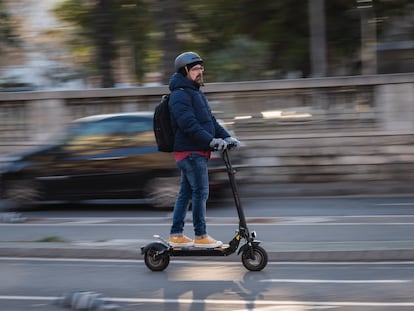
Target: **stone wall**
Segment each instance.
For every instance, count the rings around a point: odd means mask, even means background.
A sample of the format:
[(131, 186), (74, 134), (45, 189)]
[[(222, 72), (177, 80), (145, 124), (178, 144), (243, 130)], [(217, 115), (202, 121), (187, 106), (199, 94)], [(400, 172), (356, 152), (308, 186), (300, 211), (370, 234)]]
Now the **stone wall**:
[(345, 134), (325, 133), (317, 135), (282, 135), (257, 138), (251, 137), (240, 137), (244, 145), (240, 150), (244, 165), (239, 170), (239, 174), (245, 182), (262, 183), (318, 183), (341, 182), (386, 181), (410, 182), (414, 181), (414, 134), (357, 133), (353, 134)]
[[(414, 74), (384, 75), (309, 79), (208, 84), (205, 88), (212, 110), (245, 144), (240, 153), (243, 168), (239, 169), (243, 182), (270, 183), (360, 182), (369, 181), (414, 181)], [(48, 143), (50, 139), (73, 119), (93, 114), (153, 110), (161, 95), (167, 92), (167, 86), (160, 87), (41, 92), (0, 93), (0, 156), (29, 147)]]

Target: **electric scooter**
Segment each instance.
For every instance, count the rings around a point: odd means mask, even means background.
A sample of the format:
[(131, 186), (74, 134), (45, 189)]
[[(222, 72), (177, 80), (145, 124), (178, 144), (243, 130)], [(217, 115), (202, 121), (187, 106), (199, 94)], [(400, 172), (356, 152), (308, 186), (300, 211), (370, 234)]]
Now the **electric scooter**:
[[(151, 243), (141, 248), (141, 252), (144, 256), (144, 261), (147, 267), (153, 271), (163, 271), (168, 265), (170, 261), (170, 257), (183, 256), (228, 256), (234, 253), (238, 250), (238, 254), (241, 254), (241, 260), (244, 267), (250, 271), (260, 271), (267, 265), (268, 257), (267, 252), (260, 246), (260, 242), (256, 240), (256, 231), (249, 232), (239, 196), (235, 176), (236, 172), (232, 165), (229, 153), (227, 148), (221, 153), (225, 164), (238, 216), (239, 220), (239, 227), (233, 239), (226, 245), (222, 245), (221, 247), (213, 248), (183, 247), (173, 247), (169, 245), (167, 241), (158, 235), (154, 235), (159, 241)], [(239, 248), (242, 239), (246, 242)]]

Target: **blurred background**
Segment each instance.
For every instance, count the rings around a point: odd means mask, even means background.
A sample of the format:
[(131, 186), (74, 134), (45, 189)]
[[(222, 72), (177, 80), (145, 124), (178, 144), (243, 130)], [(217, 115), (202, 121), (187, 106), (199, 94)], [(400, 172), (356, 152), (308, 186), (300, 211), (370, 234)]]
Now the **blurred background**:
[(23, 86), (39, 89), (109, 87), (137, 86), (167, 83), (173, 69), (172, 60), (183, 50), (196, 50), (206, 59), (206, 77), (209, 82), (244, 81), (410, 72), (414, 71), (413, 48), (413, 3), (408, 0), (330, 0), (308, 0), (261, 1), (259, 5), (253, 0), (244, 0), (233, 3), (222, 0), (214, 0), (209, 2), (178, 0), (163, 1), (151, 0), (46, 0), (42, 1), (26, 0), (1, 0), (0, 5), (1, 23), (1, 87)]
[[(90, 293), (77, 299), (92, 304), (100, 310), (121, 310), (116, 306), (98, 305), (93, 293), (101, 293), (129, 310), (356, 310), (413, 310), (414, 217), (413, 213), (414, 163), (414, 0), (0, 0), (0, 280), (0, 305), (2, 310), (63, 310), (62, 294)], [(166, 237), (179, 184), (178, 170), (171, 154), (157, 152), (152, 125), (153, 110), (167, 90), (176, 55), (188, 50), (198, 52), (204, 60), (206, 86), (202, 88), (216, 117), (243, 143), (241, 149), (231, 153), (246, 215), (269, 254), (269, 266), (263, 274), (242, 272), (230, 258), (223, 264), (214, 260), (178, 261), (165, 273), (150, 274), (140, 260), (139, 247), (146, 245), (154, 234)], [(219, 153), (209, 161), (210, 193), (208, 224), (215, 238), (226, 241), (237, 225), (228, 179)], [(21, 209), (25, 214), (2, 212)], [(192, 236), (189, 224), (185, 232)]]
[(36, 146), (46, 145), (74, 119), (96, 114), (144, 111), (152, 111), (162, 95), (169, 90), (166, 86), (173, 71), (173, 61), (178, 54), (187, 50), (197, 51), (205, 61), (205, 91), (216, 116), (242, 140), (245, 147), (240, 150), (242, 174), (250, 182), (273, 184), (281, 183), (386, 182), (413, 182), (414, 174), (414, 4), (408, 0), (307, 0), (258, 1), (114, 0), (1, 0), (0, 6), (0, 154), (4, 163), (10, 161), (10, 154)]

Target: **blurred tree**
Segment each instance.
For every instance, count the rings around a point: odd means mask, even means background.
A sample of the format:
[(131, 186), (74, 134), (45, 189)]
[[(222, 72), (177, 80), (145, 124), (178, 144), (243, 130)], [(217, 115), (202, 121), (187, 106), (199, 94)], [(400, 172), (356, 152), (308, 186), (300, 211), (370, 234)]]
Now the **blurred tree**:
[[(384, 19), (386, 20), (391, 17), (394, 16), (399, 16), (403, 15), (407, 13), (407, 9), (410, 5), (412, 6), (414, 1), (410, 0), (376, 0), (378, 1), (373, 1), (373, 8), (377, 17), (378, 18), (383, 21)], [(384, 24), (380, 24), (380, 26), (382, 25)]]
[(4, 48), (10, 45), (17, 45), (19, 42), (18, 36), (15, 32), (15, 28), (16, 26), (13, 20), (8, 12), (7, 12), (5, 4), (6, 4), (4, 0), (0, 0), (0, 54)]
[(92, 26), (94, 34), (93, 38), (95, 39), (96, 43), (98, 67), (102, 78), (101, 86), (105, 88), (114, 87), (115, 83), (112, 67), (112, 62), (116, 56), (114, 40), (115, 39), (114, 34), (114, 6), (111, 0), (97, 0), (95, 6), (92, 11), (93, 22)]
[(251, 39), (245, 36), (236, 36), (235, 38), (227, 42), (227, 44), (220, 50), (210, 53), (206, 66), (206, 75), (208, 80), (217, 81), (243, 81), (255, 79), (265, 79), (272, 75), (272, 71), (266, 68), (270, 55), (269, 49), (267, 48), (266, 44)]
[[(174, 68), (172, 60), (179, 54), (180, 50), (179, 41), (177, 35), (178, 22), (181, 18), (180, 17), (181, 8), (180, 7), (181, 3), (177, 0), (156, 0), (154, 4), (156, 8), (155, 20), (157, 21), (161, 33), (160, 46), (163, 53), (161, 61), (162, 65), (160, 69), (162, 77), (161, 81), (165, 84), (168, 83), (170, 75)], [(163, 18), (156, 18), (161, 17)]]
[(325, 11), (325, 0), (314, 0), (308, 1), (309, 17), (308, 19), (310, 36), (309, 40), (310, 48), (310, 55), (311, 71), (310, 73), (312, 77), (321, 77), (326, 76), (327, 69), (326, 52), (326, 34)]
[(150, 33), (151, 21), (147, 1), (143, 0), (63, 0), (54, 10), (56, 16), (61, 20), (71, 25), (68, 43), (74, 53), (82, 56), (79, 60), (90, 69), (86, 74), (92, 76), (96, 73), (100, 76), (101, 87), (111, 87), (115, 85), (113, 69), (113, 62), (119, 56), (119, 52), (122, 47), (130, 50), (132, 55), (133, 63), (129, 64), (132, 68), (137, 80), (141, 81), (148, 68), (145, 68)]
[(158, 69), (157, 65), (159, 57), (157, 53), (158, 47), (154, 47), (154, 38), (152, 38), (154, 31), (152, 20), (153, 13), (147, 0), (115, 0), (116, 4), (114, 14), (117, 40), (116, 41), (117, 47), (123, 46), (129, 50), (133, 58), (132, 71), (137, 81), (143, 81), (145, 74)]
[[(64, 0), (55, 12), (59, 17), (75, 26), (77, 30), (76, 34), (88, 39), (72, 41), (82, 55), (87, 55), (95, 46), (96, 57), (89, 56), (89, 61), (107, 77), (107, 83), (111, 84), (110, 65), (117, 56), (116, 52), (122, 47), (126, 47), (132, 51), (134, 72), (138, 81), (142, 81), (145, 74), (156, 71), (160, 73), (165, 84), (173, 70), (173, 58), (184, 50), (193, 50), (200, 53), (208, 61), (206, 65), (209, 82), (282, 78), (289, 77), (292, 72), (298, 77), (309, 77), (311, 72), (309, 42), (310, 38), (308, 2), (302, 0), (264, 1), (246, 0), (233, 1), (223, 0), (195, 1), (185, 0)], [(344, 74), (358, 73), (358, 52), (360, 48), (360, 16), (357, 9), (357, 0), (330, 0), (325, 2), (326, 36), (326, 60), (329, 65), (327, 75), (335, 75), (341, 73), (340, 68)], [(376, 17), (402, 13), (411, 0), (377, 0), (373, 2)], [(352, 64), (356, 69), (351, 71)]]
[[(245, 59), (239, 59), (245, 50), (252, 54), (252, 49), (260, 49), (248, 59), (252, 60), (255, 54), (265, 55), (267, 56), (254, 59), (257, 69), (251, 68), (248, 79), (258, 79), (278, 77), (280, 72), (297, 70), (308, 71), (309, 66), (308, 55), (308, 25), (302, 21), (307, 20), (307, 7), (302, 0), (268, 1), (261, 1), (259, 6), (255, 0), (241, 0), (236, 2), (223, 0), (213, 0), (206, 2), (197, 2), (185, 0), (186, 16), (188, 22), (184, 22), (186, 28), (182, 30), (187, 32), (189, 41), (207, 58), (223, 49), (228, 53), (234, 52), (238, 49), (229, 49), (230, 42), (235, 43), (241, 35), (244, 39), (244, 46), (240, 46), (242, 50), (232, 57), (228, 57), (228, 61), (245, 65)], [(226, 80), (237, 80), (240, 75), (239, 69), (231, 77), (231, 71), (226, 74)], [(247, 51), (245, 45), (256, 42)], [(266, 68), (266, 74), (263, 73), (263, 68)]]
[[(261, 65), (256, 72), (250, 72), (250, 79), (263, 79), (263, 73), (259, 68), (267, 67), (267, 77), (272, 78), (269, 73), (273, 72), (273, 78), (285, 77), (287, 72), (299, 72), (301, 76), (306, 77), (310, 76), (310, 53), (309, 49), (310, 31), (308, 24), (308, 3), (302, 0), (266, 1), (243, 0), (230, 2), (225, 0), (212, 0), (203, 2), (197, 1), (184, 0), (184, 18), (181, 23), (181, 33), (188, 34), (182, 37), (185, 42), (181, 45), (197, 49), (207, 58), (223, 49), (227, 49), (230, 41), (241, 34), (253, 42), (263, 42), (270, 52), (265, 64)], [(357, 0), (330, 0), (325, 2), (326, 36), (326, 57), (331, 69), (327, 74), (335, 74), (339, 67), (358, 66), (358, 61), (354, 60), (360, 47), (360, 17), (357, 11)], [(377, 17), (404, 12), (410, 0), (378, 0), (373, 2), (374, 7)], [(234, 76), (225, 79), (237, 80), (239, 73), (235, 72)], [(234, 62), (244, 63), (235, 57), (228, 57)]]

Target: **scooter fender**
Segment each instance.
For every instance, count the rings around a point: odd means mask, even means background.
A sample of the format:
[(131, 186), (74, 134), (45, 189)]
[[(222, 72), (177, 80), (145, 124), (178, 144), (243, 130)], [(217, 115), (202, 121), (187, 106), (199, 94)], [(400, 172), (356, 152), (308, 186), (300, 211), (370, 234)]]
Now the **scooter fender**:
[(152, 242), (143, 247), (141, 247), (141, 254), (145, 254), (150, 248), (154, 248), (161, 252), (161, 251), (165, 251), (169, 249), (169, 246), (165, 245), (164, 243), (158, 242)]
[[(246, 249), (250, 247), (248, 243), (245, 244), (241, 247), (239, 249), (237, 254), (239, 255), (241, 253)], [(251, 242), (252, 246), (255, 246), (260, 244), (260, 241), (253, 241)]]

